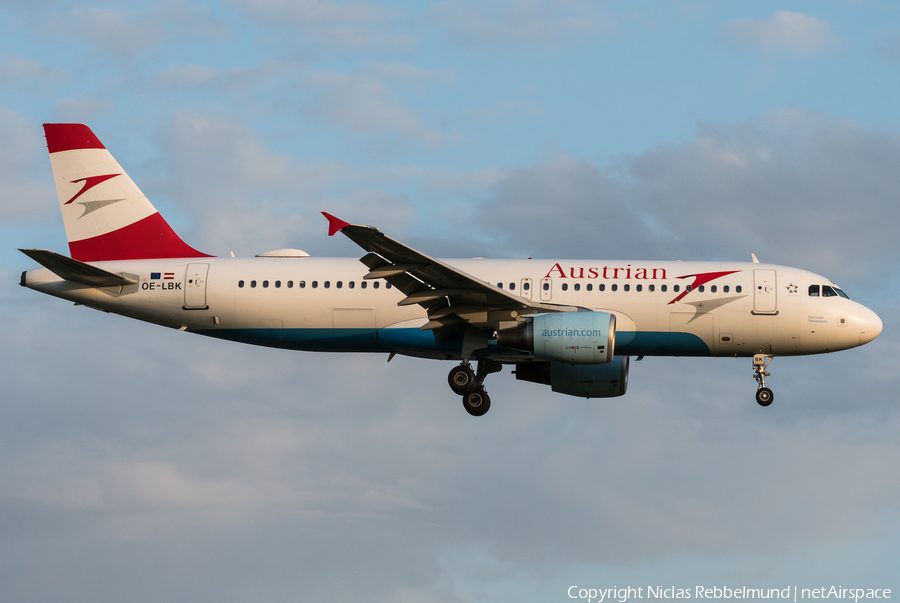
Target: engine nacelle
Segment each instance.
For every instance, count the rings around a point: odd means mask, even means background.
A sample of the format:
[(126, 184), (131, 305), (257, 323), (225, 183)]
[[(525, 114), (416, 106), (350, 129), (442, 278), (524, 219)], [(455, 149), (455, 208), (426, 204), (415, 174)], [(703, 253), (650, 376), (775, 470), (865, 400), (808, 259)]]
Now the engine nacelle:
[(628, 356), (613, 358), (613, 361), (602, 365), (583, 365), (575, 366), (552, 362), (535, 362), (518, 364), (515, 371), (517, 380), (521, 380), (550, 385), (553, 391), (574, 396), (590, 398), (603, 398), (620, 396), (626, 394), (630, 362)]
[(536, 315), (526, 323), (515, 328), (497, 332), (497, 344), (503, 346), (527, 350), (533, 353), (536, 359), (560, 363), (584, 365), (604, 364), (613, 360), (614, 352), (616, 317), (611, 313), (587, 311), (583, 312), (562, 312)]

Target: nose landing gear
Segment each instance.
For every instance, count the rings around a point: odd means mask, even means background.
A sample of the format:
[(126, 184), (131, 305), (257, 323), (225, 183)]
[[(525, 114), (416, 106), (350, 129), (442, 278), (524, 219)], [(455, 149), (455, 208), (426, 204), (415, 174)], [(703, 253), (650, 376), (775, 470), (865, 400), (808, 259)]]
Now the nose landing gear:
[(486, 376), (491, 373), (501, 371), (502, 363), (491, 360), (478, 360), (477, 365), (477, 370), (473, 371), (468, 361), (464, 360), (460, 365), (453, 368), (448, 375), (448, 381), (451, 388), (455, 393), (462, 396), (463, 406), (471, 416), (482, 416), (490, 409), (490, 398), (484, 388), (483, 382)]
[(774, 395), (771, 389), (765, 386), (765, 378), (771, 374), (766, 370), (773, 357), (765, 354), (756, 354), (753, 359), (754, 377), (758, 384), (758, 389), (756, 393), (756, 400), (759, 405), (765, 407), (771, 405), (774, 399)]

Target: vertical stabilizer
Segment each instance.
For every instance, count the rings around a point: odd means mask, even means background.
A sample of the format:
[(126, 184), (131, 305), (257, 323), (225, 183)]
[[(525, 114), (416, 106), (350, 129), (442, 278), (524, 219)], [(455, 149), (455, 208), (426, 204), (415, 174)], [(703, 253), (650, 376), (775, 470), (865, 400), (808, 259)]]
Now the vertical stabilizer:
[(187, 257), (209, 257), (184, 243), (162, 217), (89, 128), (81, 124), (43, 124), (66, 232), (72, 258), (83, 262), (109, 260)]

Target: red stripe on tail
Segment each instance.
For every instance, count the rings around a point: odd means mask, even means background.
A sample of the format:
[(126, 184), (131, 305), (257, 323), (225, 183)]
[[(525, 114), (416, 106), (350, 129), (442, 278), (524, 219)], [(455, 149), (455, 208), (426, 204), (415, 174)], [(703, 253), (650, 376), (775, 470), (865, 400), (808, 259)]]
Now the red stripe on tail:
[(105, 149), (105, 147), (88, 127), (82, 124), (43, 124), (49, 152), (54, 153), (63, 151), (85, 149)]
[(114, 231), (88, 239), (69, 242), (71, 258), (84, 262), (110, 260), (119, 260), (194, 257), (214, 257), (198, 251), (183, 242), (158, 212), (139, 221)]

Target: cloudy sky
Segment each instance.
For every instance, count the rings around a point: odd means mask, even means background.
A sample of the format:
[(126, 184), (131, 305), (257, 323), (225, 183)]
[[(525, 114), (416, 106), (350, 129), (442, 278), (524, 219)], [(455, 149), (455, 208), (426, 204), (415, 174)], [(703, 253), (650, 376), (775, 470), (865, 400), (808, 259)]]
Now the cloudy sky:
[[(900, 589), (900, 410), (897, 403), (900, 187), (900, 6), (881, 0), (802, 2), (455, 0), (424, 2), (238, 0), (185, 2), (0, 0), (0, 472), (0, 601), (381, 602), (567, 601), (566, 588), (658, 585), (772, 588), (834, 586)], [(776, 359), (771, 368), (775, 405), (759, 409), (749, 359), (647, 359), (633, 365), (625, 398), (583, 401), (517, 382), (506, 370), (487, 381), (494, 408), (481, 420), (468, 416), (446, 384), (447, 363), (379, 356), (292, 353), (214, 341), (80, 308), (17, 286), (20, 272), (34, 267), (19, 246), (68, 251), (40, 125), (58, 121), (87, 122), (187, 243), (216, 256), (294, 247), (318, 256), (360, 256), (347, 239), (327, 237), (322, 210), (379, 228), (435, 256), (747, 260), (751, 256), (824, 274), (883, 317), (885, 333), (864, 348), (821, 357)]]

